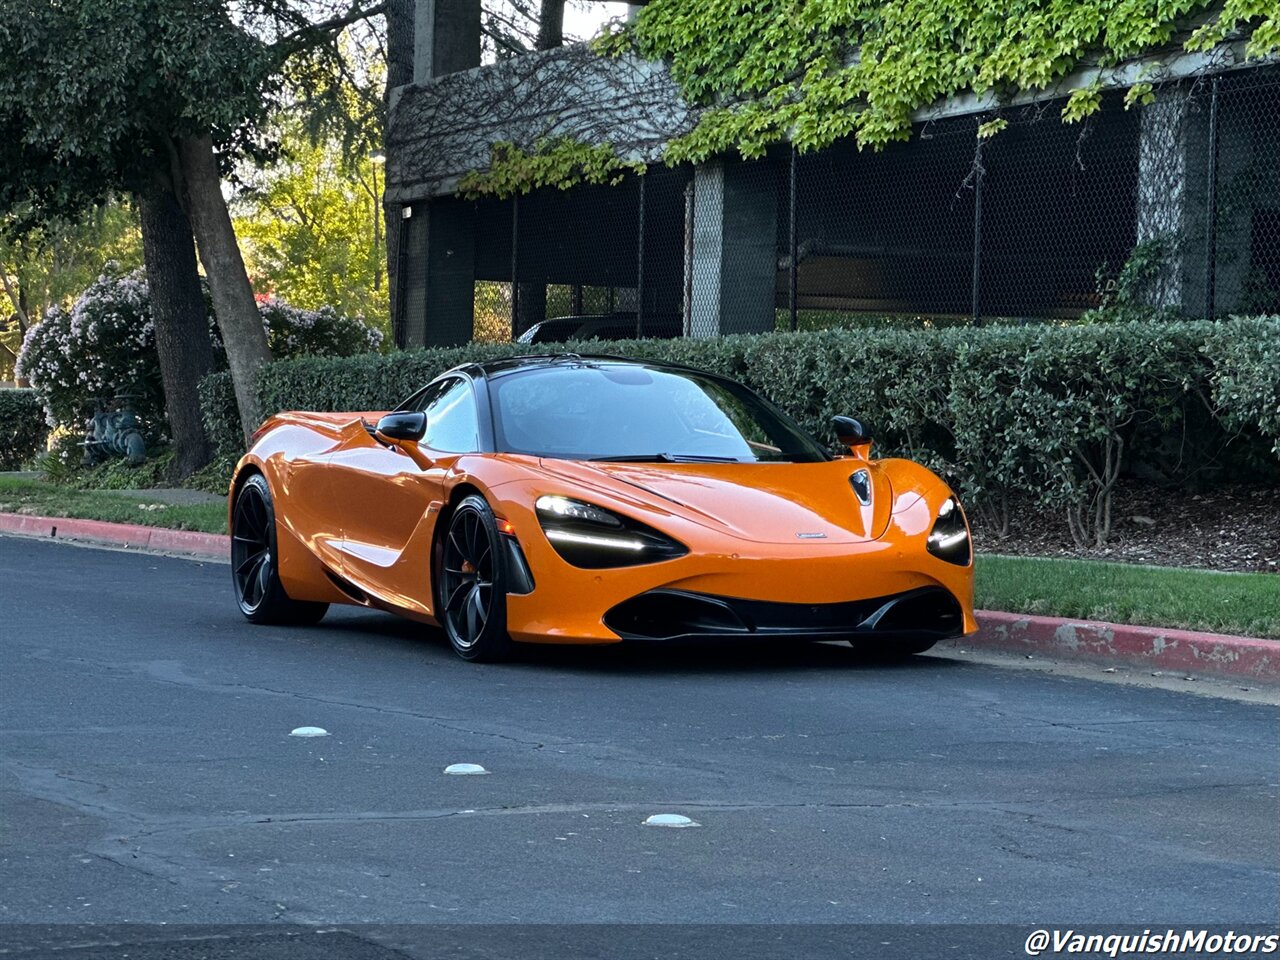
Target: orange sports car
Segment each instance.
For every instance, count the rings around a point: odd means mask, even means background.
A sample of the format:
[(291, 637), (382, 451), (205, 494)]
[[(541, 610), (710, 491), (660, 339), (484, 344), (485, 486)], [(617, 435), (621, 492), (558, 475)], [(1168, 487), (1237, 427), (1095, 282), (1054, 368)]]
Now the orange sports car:
[(836, 417), (836, 431), (847, 452), (835, 457), (772, 404), (730, 379), (682, 366), (573, 354), (507, 359), (459, 366), (432, 381), (390, 413), (281, 413), (265, 421), (234, 475), (229, 497), (234, 595), (244, 616), (254, 623), (315, 623), (333, 602), (368, 606), (439, 625), (463, 659), (496, 660), (510, 653), (514, 642), (593, 644), (702, 638), (840, 639), (907, 654), (973, 630), (971, 540), (964, 512), (945, 482), (908, 459), (871, 459), (871, 439), (856, 419)]

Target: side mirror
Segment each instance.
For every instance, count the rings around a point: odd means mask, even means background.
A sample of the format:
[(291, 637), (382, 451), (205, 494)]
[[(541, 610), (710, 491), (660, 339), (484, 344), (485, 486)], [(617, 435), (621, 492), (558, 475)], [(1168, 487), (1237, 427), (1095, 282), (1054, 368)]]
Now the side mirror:
[(839, 442), (856, 455), (865, 457), (869, 452), (872, 439), (870, 431), (863, 422), (852, 417), (836, 416), (832, 421)]
[(375, 428), (378, 438), (391, 443), (418, 443), (424, 438), (427, 424), (427, 418), (425, 412), (393, 412), (380, 418)]

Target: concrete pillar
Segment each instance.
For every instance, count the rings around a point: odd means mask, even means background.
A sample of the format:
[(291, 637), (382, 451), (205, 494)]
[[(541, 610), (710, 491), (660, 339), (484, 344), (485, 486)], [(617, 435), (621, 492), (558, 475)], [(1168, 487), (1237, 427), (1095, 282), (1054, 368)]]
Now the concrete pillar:
[(432, 78), (469, 69), (480, 64), (481, 6), (480, 0), (416, 0), (414, 33), (415, 37), (414, 82), (423, 82)]
[(726, 159), (716, 159), (700, 165), (694, 171), (694, 189), (690, 297), (690, 334), (698, 338), (730, 333), (763, 332), (775, 329), (775, 291), (777, 268), (777, 199), (774, 179), (766, 163), (747, 163)]
[(413, 205), (407, 232), (407, 249), (403, 262), (406, 275), (403, 282), (404, 346), (408, 348), (427, 346), (452, 346), (470, 343), (474, 331), (475, 247), (474, 206), (469, 202), (451, 196)]
[(1163, 266), (1148, 292), (1151, 306), (1159, 308), (1183, 308), (1187, 277), (1184, 262), (1188, 252), (1187, 233), (1190, 226), (1187, 209), (1189, 194), (1187, 178), (1189, 157), (1187, 147), (1190, 121), (1188, 95), (1185, 89), (1170, 88), (1162, 91), (1157, 101), (1141, 109), (1138, 158), (1136, 239), (1139, 245), (1159, 245)]
[[(1143, 108), (1139, 139), (1136, 236), (1138, 243), (1159, 243), (1165, 264), (1147, 293), (1152, 306), (1178, 309), (1187, 316), (1203, 317), (1206, 309), (1207, 252), (1210, 139), (1210, 91), (1202, 85), (1193, 96), (1191, 87), (1161, 88), (1156, 102)], [(1217, 224), (1214, 290), (1215, 312), (1221, 316), (1241, 304), (1247, 287), (1253, 210), (1258, 202), (1249, 174), (1255, 162), (1253, 136), (1246, 117), (1230, 107), (1232, 96), (1223, 89), (1219, 106), (1216, 185)]]

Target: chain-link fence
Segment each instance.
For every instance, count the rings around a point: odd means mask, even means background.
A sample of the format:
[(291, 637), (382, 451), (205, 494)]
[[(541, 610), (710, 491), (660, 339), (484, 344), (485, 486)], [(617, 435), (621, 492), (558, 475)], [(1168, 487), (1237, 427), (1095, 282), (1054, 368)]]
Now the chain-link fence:
[[(810, 155), (779, 147), (757, 161), (725, 157), (691, 167), (655, 167), (617, 183), (544, 190), (505, 201), (446, 198), (417, 205), (402, 234), (402, 337), (411, 344), (522, 337), (537, 342), (593, 337), (710, 335), (838, 326), (952, 324), (1077, 318), (1105, 306), (1199, 317), (1280, 311), (1280, 71), (1271, 68), (1164, 83), (1151, 104), (1125, 106), (1122, 92), (1105, 95), (1101, 110), (1082, 123), (1064, 124), (1061, 99), (937, 119), (918, 126), (910, 140), (877, 151), (843, 143)], [(998, 118), (1005, 123), (996, 136), (981, 137), (980, 126)]]

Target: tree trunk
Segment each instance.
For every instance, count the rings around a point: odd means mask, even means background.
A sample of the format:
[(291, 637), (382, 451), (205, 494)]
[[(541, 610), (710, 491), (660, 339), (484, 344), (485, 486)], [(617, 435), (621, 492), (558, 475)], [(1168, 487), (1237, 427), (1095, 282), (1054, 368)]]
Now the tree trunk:
[[(387, 70), (384, 97), (389, 112), (392, 91), (413, 81), (416, 0), (386, 0), (386, 34)], [(393, 204), (384, 204), (387, 284), (390, 317), (393, 331), (397, 328), (399, 283), (399, 247), (401, 223), (401, 207)]]
[(226, 351), (242, 426), (247, 441), (256, 427), (260, 413), (256, 408), (256, 387), (261, 368), (271, 361), (271, 356), (263, 323), (244, 264), (221, 187), (221, 179), (211, 137), (206, 135), (184, 137), (177, 143), (187, 202), (186, 206), (209, 284), (215, 312)]
[(548, 50), (557, 48), (563, 45), (563, 32), (564, 0), (542, 0), (539, 16), (539, 25), (536, 43), (536, 50)]
[(170, 480), (186, 478), (208, 462), (211, 453), (201, 414), (198, 383), (212, 371), (214, 358), (204, 300), (199, 281), (191, 224), (171, 188), (158, 183), (137, 195), (146, 270), (167, 414), (175, 455)]

